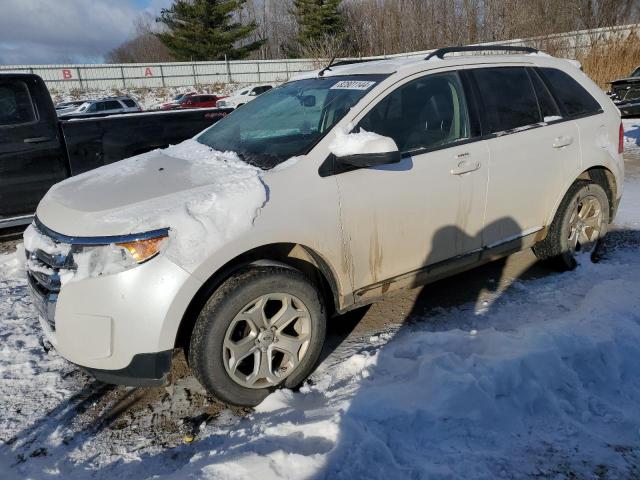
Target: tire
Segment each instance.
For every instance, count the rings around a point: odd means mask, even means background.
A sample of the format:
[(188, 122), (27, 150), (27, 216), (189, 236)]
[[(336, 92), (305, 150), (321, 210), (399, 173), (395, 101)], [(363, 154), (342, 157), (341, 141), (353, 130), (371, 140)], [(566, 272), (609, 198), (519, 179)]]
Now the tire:
[[(609, 222), (610, 203), (606, 192), (600, 185), (587, 181), (580, 181), (574, 182), (563, 199), (544, 239), (533, 247), (533, 251), (538, 258), (547, 261), (560, 270), (570, 270), (577, 267), (576, 254), (589, 253), (592, 260), (596, 260), (596, 253), (599, 246), (606, 233)], [(584, 215), (587, 221), (582, 221), (579, 215)], [(598, 223), (598, 227), (589, 226)]]
[(248, 407), (257, 405), (270, 393), (278, 387), (294, 388), (300, 385), (315, 367), (324, 343), (326, 326), (326, 313), (323, 300), (316, 286), (299, 271), (285, 267), (250, 267), (230, 277), (213, 293), (198, 316), (190, 339), (189, 363), (200, 383), (212, 394), (225, 403)]

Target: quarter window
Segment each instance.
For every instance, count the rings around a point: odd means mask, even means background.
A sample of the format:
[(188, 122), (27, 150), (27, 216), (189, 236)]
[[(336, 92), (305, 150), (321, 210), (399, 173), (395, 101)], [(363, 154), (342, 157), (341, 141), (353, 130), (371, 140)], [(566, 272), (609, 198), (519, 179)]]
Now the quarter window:
[(405, 152), (421, 149), (435, 148), (469, 138), (469, 122), (463, 89), (456, 73), (445, 73), (425, 76), (401, 86), (390, 94), (369, 111), (359, 124), (360, 128), (380, 134), (394, 139), (400, 151)]
[(36, 115), (27, 86), (24, 82), (16, 81), (0, 83), (0, 126), (23, 124), (32, 122), (36, 120)]
[(542, 121), (537, 100), (526, 70), (522, 67), (501, 67), (497, 68), (487, 68), (472, 70), (477, 83), (487, 122), (487, 129), (491, 133), (503, 132), (538, 123)]
[(540, 70), (547, 81), (556, 98), (569, 117), (573, 117), (598, 113), (601, 111), (601, 107), (598, 103), (579, 83), (566, 73), (560, 70), (552, 68), (540, 68)]
[(529, 70), (531, 80), (535, 91), (543, 121), (548, 122), (561, 119), (561, 114), (558, 107), (543, 81), (539, 77), (537, 73), (533, 70)]

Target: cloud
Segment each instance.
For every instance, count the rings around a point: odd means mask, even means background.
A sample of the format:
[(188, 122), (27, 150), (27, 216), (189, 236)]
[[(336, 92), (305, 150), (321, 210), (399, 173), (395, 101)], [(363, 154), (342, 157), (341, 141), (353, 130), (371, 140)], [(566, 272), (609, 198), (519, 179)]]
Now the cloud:
[(134, 35), (133, 23), (137, 15), (143, 11), (155, 14), (162, 8), (172, 4), (170, 0), (140, 0), (134, 5), (130, 0), (2, 0), (0, 20), (0, 64), (68, 63), (101, 62), (106, 53)]

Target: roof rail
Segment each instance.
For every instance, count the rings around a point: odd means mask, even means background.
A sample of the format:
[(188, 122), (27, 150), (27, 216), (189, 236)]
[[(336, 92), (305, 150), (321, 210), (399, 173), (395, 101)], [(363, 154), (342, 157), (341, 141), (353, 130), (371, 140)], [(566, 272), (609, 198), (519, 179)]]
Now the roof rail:
[(458, 52), (468, 52), (491, 51), (503, 51), (516, 52), (537, 53), (540, 51), (531, 47), (504, 45), (492, 45), (490, 46), (474, 45), (472, 46), (461, 46), (440, 48), (430, 53), (424, 60), (428, 60), (434, 57), (441, 59), (443, 59), (446, 54)]
[(373, 58), (369, 59), (365, 58), (358, 58), (356, 59), (345, 59), (337, 61), (332, 64), (331, 67), (345, 65), (362, 63), (375, 61), (379, 60), (383, 60), (379, 58)]

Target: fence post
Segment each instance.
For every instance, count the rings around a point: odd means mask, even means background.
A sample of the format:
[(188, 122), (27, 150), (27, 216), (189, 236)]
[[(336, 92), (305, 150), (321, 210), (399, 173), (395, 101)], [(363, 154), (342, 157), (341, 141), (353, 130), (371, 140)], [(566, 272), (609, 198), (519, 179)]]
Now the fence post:
[(193, 61), (191, 65), (192, 67), (192, 73), (193, 77), (194, 89), (197, 85), (197, 78), (196, 73), (195, 64)]
[(80, 84), (80, 90), (84, 89), (83, 88), (83, 82), (81, 72), (81, 68), (79, 65), (77, 68), (79, 82)]
[(124, 88), (126, 88), (126, 85), (124, 73), (124, 69), (122, 65), (121, 64), (120, 69), (121, 76), (123, 87)]
[(285, 59), (285, 64), (286, 76), (286, 80), (288, 81), (290, 77), (289, 63), (288, 59)]
[(257, 71), (258, 83), (262, 82), (261, 81), (260, 72), (260, 61), (258, 60), (256, 60)]
[(232, 79), (231, 74), (229, 61), (226, 54), (225, 55), (225, 61), (227, 73), (227, 83), (232, 83)]
[(162, 87), (166, 87), (164, 74), (163, 70), (163, 66), (164, 65), (160, 64), (160, 69), (161, 77)]

